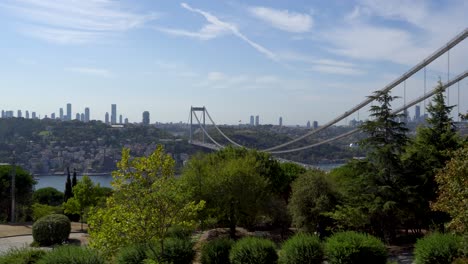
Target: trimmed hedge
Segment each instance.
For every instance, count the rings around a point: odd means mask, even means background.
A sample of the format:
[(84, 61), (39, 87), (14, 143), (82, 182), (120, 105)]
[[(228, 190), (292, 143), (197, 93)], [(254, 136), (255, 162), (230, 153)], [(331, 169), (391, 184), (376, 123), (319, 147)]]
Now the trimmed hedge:
[(362, 263), (385, 264), (388, 256), (385, 245), (377, 238), (367, 234), (359, 233), (351, 231), (336, 233), (326, 240), (325, 247), (325, 253), (329, 264), (355, 264)]
[(87, 247), (73, 246), (60, 246), (47, 253), (37, 264), (58, 264), (56, 263), (65, 264), (104, 264), (106, 259), (96, 251)]
[(309, 264), (322, 263), (324, 256), (324, 254), (321, 242), (318, 236), (300, 233), (295, 235), (286, 241), (282, 246), (279, 256), (279, 264)]
[(71, 223), (69, 219), (65, 215), (57, 214), (53, 214), (42, 217), (33, 224), (32, 231), (34, 241), (38, 243), (41, 246), (48, 246), (56, 244), (61, 244), (67, 240), (71, 230)]
[(9, 250), (6, 254), (0, 256), (0, 264), (13, 264), (11, 263), (20, 264), (33, 264), (38, 262), (46, 253), (44, 250), (37, 249), (23, 248), (21, 249), (13, 249)]
[(203, 245), (201, 253), (201, 264), (230, 264), (229, 256), (229, 252), (233, 245), (234, 241), (230, 239), (224, 238), (219, 238), (208, 242)]
[(460, 254), (461, 238), (451, 234), (435, 233), (424, 237), (420, 239), (416, 242), (414, 251), (415, 259), (416, 264), (449, 264), (457, 258)]
[(229, 257), (232, 264), (272, 264), (277, 263), (278, 256), (275, 249), (275, 244), (271, 241), (266, 239), (253, 237), (246, 237), (236, 242), (231, 249)]

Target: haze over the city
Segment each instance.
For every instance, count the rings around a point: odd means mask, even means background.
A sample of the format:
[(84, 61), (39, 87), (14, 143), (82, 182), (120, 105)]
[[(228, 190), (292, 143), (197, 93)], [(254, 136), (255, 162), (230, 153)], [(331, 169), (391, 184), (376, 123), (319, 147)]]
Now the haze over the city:
[[(206, 106), (218, 123), (249, 123), (250, 115), (259, 115), (262, 123), (277, 123), (281, 115), (284, 125), (305, 124), (309, 120), (316, 120), (321, 124), (354, 106), (372, 92), (383, 87), (450, 40), (467, 27), (468, 2), (463, 0), (434, 1), (374, 1), (368, 0), (346, 1), (141, 1), (119, 1), (97, 0), (86, 1), (20, 0), (5, 0), (0, 3), (0, 29), (2, 33), (0, 45), (0, 109), (34, 111), (42, 116), (56, 113), (68, 103), (73, 104), (73, 114), (84, 111), (85, 107), (91, 108), (91, 118), (103, 120), (106, 112), (111, 112), (110, 104), (117, 104), (119, 114), (123, 113), (132, 122), (141, 122), (143, 110), (151, 113), (151, 122), (187, 122), (190, 106)], [(454, 76), (465, 70), (462, 63), (468, 61), (467, 41), (450, 50), (450, 57), (443, 56), (427, 68), (427, 89), (431, 89), (440, 77), (442, 81)], [(451, 88), (449, 102), (455, 105), (460, 98), (460, 109), (453, 112), (466, 112), (468, 108), (468, 80), (463, 80), (460, 84), (460, 97), (457, 99), (457, 85)], [(423, 91), (424, 76), (422, 71), (406, 82), (407, 100), (413, 99)], [(393, 94), (403, 96), (403, 85), (399, 85)]]

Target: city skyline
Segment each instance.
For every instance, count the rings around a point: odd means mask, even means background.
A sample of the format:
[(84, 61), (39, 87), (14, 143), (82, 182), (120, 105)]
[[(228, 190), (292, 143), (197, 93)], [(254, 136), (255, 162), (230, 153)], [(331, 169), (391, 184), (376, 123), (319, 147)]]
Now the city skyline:
[[(102, 119), (111, 104), (117, 104), (119, 111), (132, 121), (140, 121), (142, 111), (149, 111), (160, 122), (185, 122), (191, 106), (207, 106), (216, 122), (229, 124), (248, 123), (251, 112), (260, 115), (263, 123), (277, 124), (279, 115), (283, 117), (285, 125), (302, 124), (307, 120), (314, 119), (323, 124), (362, 101), (374, 91), (380, 89), (440, 47), (465, 28), (468, 2), (461, 0), (435, 1), (376, 1), (364, 0), (342, 1), (298, 1), (276, 2), (267, 1), (229, 2), (210, 1), (157, 3), (149, 0), (135, 1), (65, 1), (61, 4), (51, 0), (34, 1), (4, 0), (0, 5), (0, 28), (3, 34), (0, 46), (2, 81), (0, 85), (0, 109), (28, 109), (44, 116), (57, 112), (56, 106), (68, 101), (81, 113), (85, 106), (91, 107), (93, 118)], [(468, 60), (468, 40), (450, 50), (450, 66), (445, 55), (427, 67), (427, 89), (434, 87), (439, 79), (445, 81), (465, 70), (463, 63)], [(451, 88), (450, 104), (461, 102), (460, 113), (468, 111), (468, 80), (460, 82), (461, 96), (457, 98), (457, 85)], [(421, 92), (424, 85), (423, 73), (420, 72), (406, 82), (408, 102)], [(392, 95), (403, 96), (403, 85), (399, 85)], [(362, 120), (368, 114), (363, 110), (360, 114)], [(424, 105), (420, 103), (421, 115), (425, 112)], [(398, 100), (393, 106), (400, 106), (403, 100)], [(454, 108), (454, 118), (458, 109)]]

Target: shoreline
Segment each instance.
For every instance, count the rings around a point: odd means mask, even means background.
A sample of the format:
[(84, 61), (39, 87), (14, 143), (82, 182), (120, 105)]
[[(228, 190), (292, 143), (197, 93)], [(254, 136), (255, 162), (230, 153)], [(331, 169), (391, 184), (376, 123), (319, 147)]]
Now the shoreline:
[[(112, 172), (97, 172), (95, 173), (89, 173), (77, 174), (78, 177), (86, 175), (89, 176), (111, 176), (112, 174)], [(33, 174), (31, 175), (35, 177), (38, 176), (42, 177), (45, 176), (61, 176), (65, 177), (68, 175), (65, 173), (66, 174), (48, 173), (41, 173), (39, 174)], [(70, 173), (70, 176), (74, 175), (72, 174), (74, 173)]]

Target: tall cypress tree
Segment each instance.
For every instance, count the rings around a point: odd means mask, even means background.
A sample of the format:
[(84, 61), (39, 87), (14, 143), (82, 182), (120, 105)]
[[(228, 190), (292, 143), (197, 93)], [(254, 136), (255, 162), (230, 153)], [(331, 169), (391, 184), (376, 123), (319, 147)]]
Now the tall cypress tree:
[(72, 183), (70, 178), (70, 174), (69, 167), (67, 167), (67, 177), (65, 185), (64, 200), (65, 202), (70, 198), (73, 196), (72, 191)]
[(72, 186), (72, 190), (77, 184), (77, 177), (76, 168), (75, 167), (73, 171)]

